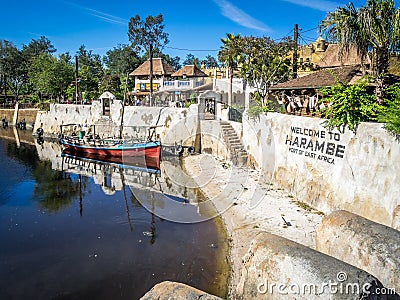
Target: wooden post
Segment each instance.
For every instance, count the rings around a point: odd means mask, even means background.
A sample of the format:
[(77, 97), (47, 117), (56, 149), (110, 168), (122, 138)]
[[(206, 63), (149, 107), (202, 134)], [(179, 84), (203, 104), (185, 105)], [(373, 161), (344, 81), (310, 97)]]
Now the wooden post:
[(294, 27), (294, 43), (293, 60), (293, 79), (297, 78), (297, 63), (298, 39), (298, 24), (295, 24)]
[(150, 44), (149, 49), (150, 68), (149, 74), (150, 84), (150, 91), (149, 98), (150, 106), (154, 105), (153, 104), (153, 99), (152, 101), (153, 93), (153, 59), (152, 61), (153, 55), (153, 49), (152, 44)]
[(16, 126), (18, 121), (19, 104), (18, 102), (17, 102), (16, 102), (14, 110), (13, 121), (12, 121), (13, 126)]
[(75, 56), (75, 103), (78, 104), (79, 95), (78, 86), (78, 58), (79, 57)]

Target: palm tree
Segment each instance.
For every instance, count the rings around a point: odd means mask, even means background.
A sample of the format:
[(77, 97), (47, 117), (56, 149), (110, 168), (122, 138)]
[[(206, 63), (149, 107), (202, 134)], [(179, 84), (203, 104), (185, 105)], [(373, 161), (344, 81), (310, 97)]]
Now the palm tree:
[(372, 73), (378, 77), (378, 82), (377, 94), (383, 87), (383, 75), (387, 74), (389, 66), (390, 52), (397, 50), (400, 44), (400, 10), (396, 8), (393, 0), (367, 0), (366, 6), (356, 9), (353, 3), (350, 3), (346, 6), (340, 7), (334, 12), (328, 14), (326, 19), (320, 23), (320, 28), (326, 34), (327, 38), (341, 45), (341, 51), (347, 51), (351, 46), (355, 46), (362, 59), (365, 59), (369, 54), (372, 64)]
[(233, 72), (237, 65), (238, 64), (241, 52), (240, 45), (241, 38), (240, 34), (236, 35), (228, 33), (226, 38), (222, 38), (221, 40), (223, 44), (219, 52), (218, 53), (218, 57), (219, 61), (223, 63), (224, 65), (228, 67), (229, 71), (230, 81), (230, 88), (228, 96), (228, 106), (231, 107), (232, 105), (232, 100)]

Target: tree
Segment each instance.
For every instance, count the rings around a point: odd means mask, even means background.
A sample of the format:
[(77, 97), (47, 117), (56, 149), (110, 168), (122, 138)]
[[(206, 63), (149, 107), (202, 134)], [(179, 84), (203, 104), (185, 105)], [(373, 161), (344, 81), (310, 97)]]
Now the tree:
[(228, 96), (228, 106), (232, 106), (232, 95), (233, 93), (232, 89), (233, 85), (233, 72), (236, 68), (240, 59), (241, 50), (240, 46), (241, 36), (239, 35), (227, 34), (227, 38), (222, 38), (221, 40), (223, 44), (220, 49), (218, 53), (218, 58), (225, 66), (229, 68), (230, 84), (230, 88)]
[(128, 76), (128, 85), (133, 84), (134, 78), (131, 84), (130, 79), (128, 73), (135, 69), (144, 61), (138, 54), (130, 45), (121, 44), (108, 51), (103, 59), (103, 61), (107, 68), (103, 77), (101, 84), (101, 90), (107, 90), (111, 92), (118, 97), (124, 96), (120, 92), (125, 90), (126, 76)]
[(164, 60), (171, 66), (176, 70), (179, 70), (181, 67), (180, 61), (180, 57), (179, 56), (171, 57), (170, 55), (166, 54), (162, 54), (161, 58)]
[(328, 14), (327, 18), (320, 23), (321, 30), (325, 32), (328, 38), (332, 41), (340, 44), (342, 51), (347, 51), (350, 46), (355, 46), (359, 54), (364, 58), (370, 55), (373, 73), (378, 77), (377, 95), (379, 95), (378, 99), (381, 103), (382, 98), (380, 95), (384, 86), (383, 75), (387, 73), (389, 65), (390, 52), (397, 50), (400, 44), (400, 10), (396, 8), (393, 0), (367, 0), (365, 7), (355, 9), (353, 2), (343, 7), (339, 7), (336, 11)]
[(32, 59), (30, 66), (31, 66), (28, 73), (30, 82), (34, 89), (38, 94), (41, 100), (43, 94), (49, 95), (51, 100), (55, 95), (59, 100), (63, 98), (69, 85), (71, 84), (74, 76), (74, 69), (71, 63), (67, 59), (68, 56), (64, 55), (57, 59), (50, 54), (42, 53)]
[(160, 14), (154, 17), (152, 16), (147, 16), (145, 20), (141, 20), (140, 16), (136, 15), (130, 19), (128, 27), (128, 36), (131, 43), (133, 47), (139, 49), (143, 49), (149, 53), (150, 67), (150, 72), (149, 76), (150, 82), (150, 105), (152, 105), (153, 87), (153, 60), (152, 62), (154, 48), (161, 48), (165, 46), (168, 42), (168, 34), (164, 32), (163, 14)]
[(103, 61), (107, 68), (110, 74), (117, 75), (121, 76), (136, 69), (142, 62), (137, 52), (128, 45), (123, 45), (121, 44), (108, 51), (103, 59)]
[[(101, 91), (109, 91), (114, 94), (117, 98), (117, 99), (121, 99), (123, 98), (121, 78), (119, 75), (110, 73), (107, 71), (103, 77), (102, 80), (100, 87)], [(126, 79), (126, 75), (122, 77)]]
[(27, 45), (23, 45), (22, 50), (23, 53), (26, 59), (28, 60), (35, 57), (36, 56), (43, 53), (50, 54), (56, 52), (56, 48), (52, 45), (51, 41), (44, 36), (41, 36), (40, 39), (34, 40), (36, 39), (32, 39), (32, 41)]
[(85, 99), (91, 99), (99, 97), (99, 88), (104, 72), (100, 55), (96, 54), (93, 54), (91, 50), (88, 52), (83, 44), (79, 49), (77, 53), (79, 69), (78, 75), (79, 79), (79, 87)]
[(293, 42), (288, 38), (283, 39), (279, 42), (274, 41), (268, 37), (242, 37), (239, 42), (241, 50), (239, 61), (241, 62), (240, 74), (242, 78), (246, 78), (250, 85), (256, 88), (257, 94), (261, 102), (261, 106), (266, 106), (269, 92), (271, 87), (281, 82), (287, 81), (290, 77), (291, 69), (291, 61), (289, 57), (289, 53), (293, 48)]
[(20, 92), (23, 86), (28, 82), (27, 71), (27, 63), (21, 51), (16, 48), (11, 42), (4, 40), (0, 40), (0, 71), (3, 75), (5, 86), (9, 86), (12, 92), (15, 96), (15, 100), (17, 101)]
[(195, 57), (194, 55), (189, 53), (190, 54), (187, 54), (185, 61), (184, 60), (183, 65), (194, 65), (199, 68), (200, 68), (201, 64), (199, 58)]
[(202, 64), (205, 66), (203, 67), (210, 68), (218, 68), (219, 66), (217, 59), (210, 55), (207, 55), (205, 59), (205, 60), (202, 61)]

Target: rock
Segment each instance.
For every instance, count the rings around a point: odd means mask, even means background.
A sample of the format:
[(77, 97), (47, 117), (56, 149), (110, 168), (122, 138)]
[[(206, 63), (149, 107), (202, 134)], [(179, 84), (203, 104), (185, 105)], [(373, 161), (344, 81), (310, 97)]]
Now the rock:
[(252, 242), (249, 251), (244, 260), (244, 266), (239, 283), (236, 290), (235, 299), (363, 299), (389, 299), (385, 297), (377, 298), (368, 295), (368, 289), (376, 291), (377, 288), (383, 288), (382, 284), (373, 276), (362, 270), (332, 257), (282, 237), (265, 232), (261, 232)]
[(368, 272), (376, 276), (387, 288), (394, 288), (400, 292), (400, 232), (392, 228), (374, 222), (352, 213), (342, 210), (338, 210), (325, 217), (317, 229), (316, 238), (316, 246), (317, 250), (333, 256)]
[(200, 299), (205, 300), (222, 300), (222, 298), (212, 295), (192, 287), (182, 283), (168, 281), (164, 281), (155, 285), (155, 286), (140, 299), (143, 300), (196, 300)]

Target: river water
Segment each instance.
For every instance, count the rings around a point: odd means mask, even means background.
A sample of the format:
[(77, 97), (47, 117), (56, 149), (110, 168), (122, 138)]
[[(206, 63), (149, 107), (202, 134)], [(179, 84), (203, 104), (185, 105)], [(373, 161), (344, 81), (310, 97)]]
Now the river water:
[[(198, 190), (180, 186), (174, 187), (174, 181), (167, 179), (169, 169), (181, 168), (177, 159), (161, 163), (161, 168), (167, 171), (160, 174), (116, 172), (115, 166), (92, 164), (76, 159), (61, 157), (59, 144), (48, 142), (42, 145), (35, 143), (30, 132), (15, 132), (11, 129), (0, 129), (0, 285), (0, 299), (138, 299), (155, 284), (164, 280), (179, 281), (222, 297), (226, 296), (226, 289), (229, 270), (226, 258), (228, 252), (226, 238), (219, 218), (214, 218), (204, 222), (186, 223), (174, 222), (174, 218), (164, 218), (162, 214), (153, 214), (151, 208), (157, 207), (159, 211), (168, 209), (171, 199), (183, 199), (185, 210), (179, 212), (172, 206), (175, 214), (185, 215), (196, 214), (202, 219), (201, 212), (196, 205), (201, 195)], [(148, 185), (141, 187), (141, 179), (149, 180), (158, 175), (159, 187), (163, 187), (157, 197), (150, 201)], [(167, 191), (171, 197), (160, 200)]]

